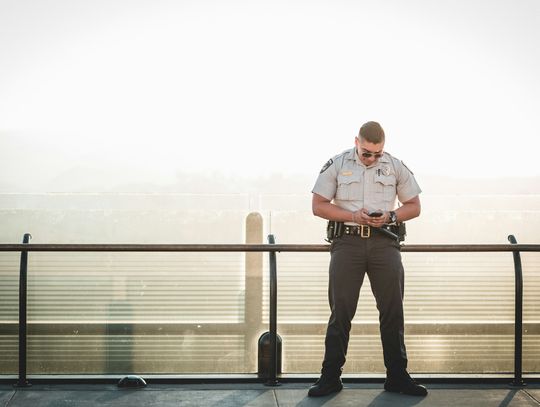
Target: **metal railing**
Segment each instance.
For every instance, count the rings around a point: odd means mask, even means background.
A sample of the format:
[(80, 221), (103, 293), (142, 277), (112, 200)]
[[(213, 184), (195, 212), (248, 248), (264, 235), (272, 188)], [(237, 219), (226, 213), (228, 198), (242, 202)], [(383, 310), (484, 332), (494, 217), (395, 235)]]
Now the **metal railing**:
[[(27, 337), (27, 284), (28, 252), (268, 252), (270, 265), (269, 283), (270, 293), (270, 308), (269, 329), (270, 335), (271, 357), (269, 373), (264, 384), (271, 386), (279, 385), (277, 374), (277, 264), (276, 253), (281, 252), (328, 252), (331, 245), (301, 244), (276, 244), (273, 234), (268, 236), (269, 244), (29, 244), (31, 235), (25, 233), (22, 244), (0, 244), (0, 252), (21, 252), (19, 284), (19, 357), (18, 380), (15, 386), (24, 387), (29, 386), (26, 367), (27, 361), (26, 345)], [(447, 244), (425, 245), (401, 245), (401, 252), (513, 252), (515, 279), (515, 298), (514, 365), (513, 386), (523, 386), (522, 367), (523, 295), (523, 286), (522, 269), (520, 252), (540, 252), (540, 244), (518, 244), (514, 236), (510, 235), (508, 239), (512, 244), (469, 244), (465, 245)]]

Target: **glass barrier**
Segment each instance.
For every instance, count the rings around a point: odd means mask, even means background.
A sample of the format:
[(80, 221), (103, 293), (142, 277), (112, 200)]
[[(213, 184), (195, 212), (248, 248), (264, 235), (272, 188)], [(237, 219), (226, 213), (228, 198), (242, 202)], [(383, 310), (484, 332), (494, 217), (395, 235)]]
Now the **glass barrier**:
[[(29, 253), (28, 290), (28, 374), (109, 374), (123, 373), (156, 374), (257, 373), (257, 340), (268, 328), (268, 254), (256, 253)], [(245, 220), (253, 201), (264, 216), (258, 240), (265, 243), (267, 234), (274, 233), (277, 243), (324, 243), (324, 221), (297, 207), (309, 204), (307, 195), (277, 195), (256, 199), (238, 195), (196, 198), (178, 194), (172, 197), (130, 196), (102, 204), (99, 197), (70, 204), (69, 197), (55, 197), (53, 206), (44, 198), (22, 208), (0, 208), (0, 219), (7, 228), (0, 237), (2, 243), (19, 242), (24, 232), (32, 232), (34, 243), (244, 243), (249, 230)], [(511, 373), (513, 369), (514, 275), (512, 253), (402, 253), (406, 272), (405, 312), (407, 345), (411, 372), (434, 373)], [(318, 374), (324, 350), (324, 334), (329, 313), (327, 299), (328, 253), (278, 253), (278, 332), (283, 339), (283, 374)], [(345, 373), (384, 373), (379, 335), (377, 310), (366, 277), (354, 322)], [(17, 374), (18, 275), (20, 254), (4, 252), (0, 256), (0, 374)], [(524, 373), (540, 373), (540, 253), (522, 253), (524, 276)], [(516, 232), (519, 243), (535, 240), (523, 217), (513, 214), (492, 227), (485, 242), (472, 231), (462, 239), (466, 243), (506, 243), (506, 233)], [(408, 243), (424, 243), (429, 230), (437, 243), (447, 243), (440, 232), (457, 219), (448, 211), (441, 217), (427, 209), (422, 223), (411, 222)], [(459, 238), (459, 228), (448, 229), (453, 240)], [(494, 214), (488, 210), (482, 216), (487, 223)], [(270, 207), (283, 207), (281, 211), (270, 211)], [(474, 215), (466, 212), (463, 219), (469, 219)]]

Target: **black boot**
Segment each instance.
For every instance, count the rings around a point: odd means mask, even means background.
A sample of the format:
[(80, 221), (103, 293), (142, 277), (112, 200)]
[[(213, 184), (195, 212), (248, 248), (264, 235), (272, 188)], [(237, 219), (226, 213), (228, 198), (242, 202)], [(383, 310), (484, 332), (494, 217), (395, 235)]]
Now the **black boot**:
[(398, 373), (391, 373), (387, 372), (387, 377), (384, 386), (385, 391), (400, 393), (416, 396), (426, 396), (428, 392), (426, 388), (415, 381), (410, 376), (407, 371), (403, 371)]
[(308, 395), (310, 397), (319, 397), (328, 395), (342, 390), (343, 386), (340, 378), (336, 377), (328, 378), (330, 377), (321, 376), (317, 382), (309, 388)]

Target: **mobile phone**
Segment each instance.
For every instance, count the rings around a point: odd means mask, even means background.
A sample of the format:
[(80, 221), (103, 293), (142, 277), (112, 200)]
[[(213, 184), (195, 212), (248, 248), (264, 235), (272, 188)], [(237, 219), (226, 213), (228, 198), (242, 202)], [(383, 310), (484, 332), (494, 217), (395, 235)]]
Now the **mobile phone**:
[(380, 217), (384, 214), (382, 212), (378, 211), (373, 211), (368, 213), (368, 216), (373, 217)]

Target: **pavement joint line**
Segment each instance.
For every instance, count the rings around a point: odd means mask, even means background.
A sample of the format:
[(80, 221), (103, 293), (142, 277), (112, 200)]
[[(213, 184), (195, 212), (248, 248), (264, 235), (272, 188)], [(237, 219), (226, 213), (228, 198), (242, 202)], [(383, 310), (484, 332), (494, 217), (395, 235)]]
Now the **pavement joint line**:
[(277, 407), (279, 407), (279, 402), (277, 398), (276, 390), (274, 389), (272, 389), (273, 394), (275, 402)]
[(4, 407), (8, 407), (11, 402), (15, 396), (15, 395), (17, 392), (17, 390), (14, 390), (11, 396), (7, 402), (6, 403)]
[(526, 395), (540, 406), (540, 401), (538, 400), (526, 390), (525, 389), (521, 389)]

